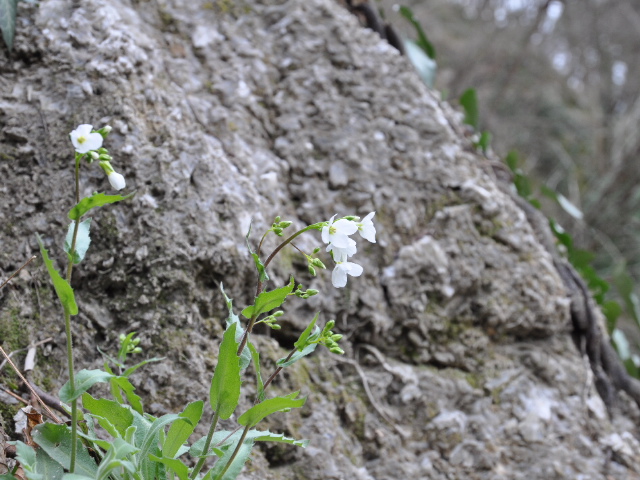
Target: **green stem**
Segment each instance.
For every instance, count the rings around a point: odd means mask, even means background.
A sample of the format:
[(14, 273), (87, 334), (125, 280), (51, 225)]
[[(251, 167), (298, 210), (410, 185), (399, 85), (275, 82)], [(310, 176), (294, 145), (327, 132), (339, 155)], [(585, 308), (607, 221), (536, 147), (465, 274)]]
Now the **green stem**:
[[(75, 381), (73, 357), (73, 345), (72, 338), (70, 314), (65, 307), (65, 329), (67, 340), (67, 351), (69, 375), (69, 382), (71, 387), (71, 391), (75, 391)], [(71, 437), (72, 443), (69, 472), (74, 474), (76, 460), (77, 440), (77, 399), (73, 399), (71, 405)], [(67, 269), (66, 279), (70, 286), (73, 267), (73, 260), (75, 251), (80, 219), (74, 221), (74, 228), (71, 245), (69, 263)], [(75, 192), (76, 204), (79, 203), (79, 177), (80, 159), (76, 154), (75, 175)]]
[(198, 474), (202, 468), (206, 460), (206, 454), (208, 453), (212, 440), (214, 432), (218, 422), (219, 416), (218, 412), (215, 412), (212, 421), (204, 447), (202, 452), (203, 456), (199, 460), (191, 474), (191, 480), (195, 479)]
[[(263, 265), (265, 269), (273, 259), (284, 247), (290, 243), (297, 237), (303, 233), (312, 229), (317, 229), (327, 222), (321, 222), (310, 225), (300, 230), (293, 234), (281, 243), (269, 256)], [(241, 355), (247, 343), (249, 335), (250, 335), (257, 319), (257, 316), (253, 316), (250, 320), (248, 325), (244, 333), (238, 349), (237, 356)], [(263, 290), (264, 286), (259, 278), (255, 296), (258, 297)]]
[(225, 474), (230, 467), (232, 463), (236, 457), (251, 427), (250, 423), (245, 428), (241, 436), (235, 449), (220, 475), (219, 474), (218, 478), (223, 478)]

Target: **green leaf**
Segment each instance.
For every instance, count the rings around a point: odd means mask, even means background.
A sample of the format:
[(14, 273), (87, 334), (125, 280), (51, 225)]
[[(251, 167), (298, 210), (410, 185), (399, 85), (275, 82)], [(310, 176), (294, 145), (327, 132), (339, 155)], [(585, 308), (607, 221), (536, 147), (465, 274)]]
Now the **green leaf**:
[(224, 455), (205, 476), (202, 480), (235, 480), (249, 457), (253, 445), (253, 441), (244, 441), (239, 450), (238, 453), (223, 476), (222, 472), (231, 458), (234, 448), (228, 448)]
[(108, 195), (101, 193), (97, 193), (89, 197), (84, 198), (69, 211), (68, 217), (72, 220), (78, 220), (91, 209), (105, 205), (114, 203), (131, 198), (135, 193), (135, 191), (125, 196), (117, 195)]
[(68, 403), (80, 396), (96, 383), (108, 382), (113, 375), (102, 370), (97, 369), (93, 370), (88, 370), (84, 369), (77, 373), (75, 377), (75, 390), (72, 389), (70, 382), (64, 384), (59, 393), (59, 397), (62, 402)]
[(464, 123), (472, 126), (476, 130), (478, 130), (479, 118), (479, 112), (476, 93), (476, 89), (469, 88), (460, 96), (459, 101), (461, 105), (465, 110), (465, 114)]
[[(34, 440), (46, 453), (63, 467), (68, 470), (70, 465), (71, 449), (72, 442), (70, 428), (65, 425), (61, 425), (49, 423), (45, 423), (37, 426), (33, 435)], [(90, 456), (85, 448), (84, 449), (79, 439), (76, 443), (76, 459), (75, 472), (79, 474), (88, 476), (94, 478), (97, 471), (97, 466), (94, 460)], [(47, 480), (51, 477), (46, 476)]]
[(484, 154), (486, 154), (489, 148), (490, 143), (491, 139), (491, 133), (487, 131), (483, 131), (481, 134), (479, 139), (477, 143), (476, 142), (476, 147), (481, 149)]
[(121, 375), (124, 377), (128, 377), (133, 373), (139, 368), (147, 364), (154, 362), (158, 362), (162, 361), (166, 359), (166, 357), (155, 357), (148, 359), (144, 360), (133, 366), (126, 369), (124, 373)]
[(312, 321), (301, 334), (298, 340), (293, 344), (299, 352), (304, 349), (307, 345), (308, 341), (311, 336), (316, 335), (319, 331), (319, 327), (315, 326), (319, 316), (319, 311), (314, 317)]
[(246, 438), (256, 441), (267, 441), (279, 443), (284, 443), (306, 448), (310, 441), (306, 439), (302, 440), (298, 440), (290, 437), (287, 437), (283, 434), (278, 434), (267, 431), (251, 430), (248, 434)]
[(304, 347), (302, 351), (298, 350), (287, 360), (286, 356), (277, 361), (277, 367), (285, 368), (300, 360), (302, 358), (310, 354), (315, 351), (315, 350), (318, 345), (317, 343), (312, 343)]
[[(73, 254), (73, 263), (78, 264), (83, 260), (90, 245), (90, 229), (91, 217), (79, 223), (79, 225), (76, 240), (75, 250)], [(71, 257), (71, 250), (75, 225), (75, 221), (72, 221), (69, 227), (64, 246), (64, 251)]]
[(298, 408), (304, 405), (306, 397), (296, 399), (300, 391), (298, 391), (286, 396), (285, 396), (268, 399), (254, 406), (238, 418), (238, 422), (240, 425), (253, 427), (263, 419), (269, 415), (276, 412), (287, 411), (293, 408)]
[[(133, 463), (125, 458), (126, 457), (139, 451), (136, 447), (119, 438), (116, 438), (107, 449), (106, 454), (100, 463), (96, 477), (99, 480), (107, 479), (112, 471), (114, 470), (123, 468), (130, 473), (135, 473), (135, 467)], [(120, 478), (122, 477), (116, 476), (114, 478)]]
[(155, 455), (150, 454), (149, 456), (152, 461), (158, 462), (163, 464), (177, 474), (180, 480), (188, 480), (189, 471), (188, 467), (179, 460), (171, 458), (163, 457), (159, 457)]
[(263, 264), (259, 256), (253, 251), (249, 240), (251, 232), (252, 227), (250, 223), (249, 229), (245, 238), (248, 250), (252, 257), (257, 270), (259, 274), (259, 280), (264, 283), (268, 281), (269, 277)]
[[(126, 376), (115, 376), (109, 379), (112, 394), (118, 403), (124, 405), (125, 403), (121, 393), (124, 393), (129, 404), (137, 413), (144, 414), (141, 398), (135, 393), (135, 388)], [(110, 374), (111, 371), (105, 368)]]
[(189, 420), (187, 421), (182, 419), (174, 421), (168, 432), (162, 448), (162, 453), (164, 458), (175, 458), (180, 448), (186, 441), (193, 432), (201, 418), (203, 410), (204, 402), (200, 401), (196, 401), (187, 405), (180, 416)]
[(619, 303), (613, 300), (610, 300), (605, 302), (601, 305), (601, 309), (607, 321), (607, 331), (610, 336), (616, 327), (618, 319), (622, 313), (622, 308)]
[(221, 419), (228, 419), (233, 413), (238, 404), (240, 395), (241, 381), (241, 375), (240, 360), (237, 354), (238, 344), (236, 337), (236, 331), (237, 323), (232, 323), (225, 332), (223, 338), (219, 351), (218, 362), (212, 379), (210, 391), (210, 402), (212, 409), (218, 413)]
[(78, 308), (75, 299), (73, 290), (67, 281), (63, 279), (53, 265), (52, 261), (49, 259), (48, 252), (45, 248), (40, 236), (36, 234), (37, 239), (44, 262), (54, 286), (57, 295), (65, 311), (70, 315), (78, 315)]
[(251, 353), (256, 374), (257, 382), (257, 397), (259, 402), (263, 401), (265, 396), (264, 391), (264, 383), (261, 374), (260, 358), (259, 353), (255, 347), (251, 342), (248, 342), (248, 347)]
[(159, 437), (160, 430), (168, 424), (180, 418), (184, 418), (185, 421), (189, 422), (190, 420), (177, 414), (167, 414), (155, 420), (151, 425), (141, 445), (140, 452), (141, 463), (147, 461), (148, 461), (148, 454), (153, 453), (151, 449), (153, 445), (159, 454), (159, 450), (156, 445)]
[[(105, 399), (95, 399), (88, 393), (82, 394), (82, 403), (84, 408), (97, 417), (102, 417), (108, 420), (109, 422), (117, 431), (116, 437), (124, 437), (126, 429), (133, 424), (133, 415), (130, 409), (122, 406), (117, 402)], [(98, 419), (105, 430), (106, 428)]]
[(248, 318), (256, 318), (261, 314), (272, 310), (281, 306), (285, 301), (287, 297), (292, 291), (295, 285), (293, 277), (291, 277), (289, 284), (283, 287), (270, 291), (261, 293), (255, 300), (254, 305), (247, 307), (242, 311), (242, 315)]
[(64, 474), (64, 469), (60, 462), (54, 459), (43, 449), (39, 449), (36, 453), (36, 465), (35, 469), (37, 473), (42, 475), (45, 480), (61, 480)]
[(418, 40), (416, 43), (419, 47), (423, 49), (428, 56), (430, 58), (435, 60), (436, 56), (435, 49), (432, 44), (428, 39), (420, 23), (416, 20), (412, 11), (409, 7), (401, 6), (399, 9), (399, 14), (409, 21), (414, 27), (418, 36)]
[[(220, 287), (221, 293), (222, 293), (228, 308), (229, 314), (228, 318), (226, 320), (226, 326), (228, 329), (231, 324), (235, 323), (237, 324), (236, 331), (236, 340), (238, 344), (241, 342), (242, 337), (244, 333), (239, 317), (233, 312), (233, 305), (232, 301), (226, 294), (223, 288), (223, 284), (221, 282)], [(243, 349), (241, 354), (240, 367), (242, 371), (247, 368), (251, 361), (251, 355), (248, 349)]]
[(9, 50), (12, 50), (15, 32), (17, 5), (17, 0), (0, 0), (0, 30), (2, 30), (3, 39)]
[(88, 477), (84, 475), (66, 473), (62, 478), (62, 480), (96, 480), (92, 477)]

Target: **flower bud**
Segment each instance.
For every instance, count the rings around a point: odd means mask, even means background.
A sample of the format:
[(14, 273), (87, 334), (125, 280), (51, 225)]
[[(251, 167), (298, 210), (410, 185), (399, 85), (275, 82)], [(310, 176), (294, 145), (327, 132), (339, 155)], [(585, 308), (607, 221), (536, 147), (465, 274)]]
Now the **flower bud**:
[(292, 221), (284, 221), (280, 222), (280, 226), (283, 230), (284, 229), (288, 227), (292, 224)]
[(114, 190), (121, 190), (125, 188), (126, 186), (126, 182), (124, 176), (114, 171), (109, 174), (108, 175), (108, 179), (110, 184)]
[(134, 349), (132, 353), (142, 353), (142, 349), (141, 347), (138, 347), (134, 348)]
[(338, 346), (330, 348), (330, 352), (332, 353), (341, 355), (344, 354), (344, 350), (343, 350), (339, 347)]
[(281, 218), (280, 216), (276, 216), (274, 220), (274, 224), (278, 224), (280, 222)]
[(271, 316), (278, 318), (276, 317), (282, 317), (280, 316), (284, 315), (284, 311), (277, 311)]
[(313, 251), (313, 254), (315, 254), (319, 253), (321, 249), (320, 247), (316, 247)]
[(107, 134), (108, 134), (112, 131), (112, 127), (109, 125), (105, 125), (107, 126), (103, 127), (103, 131)]
[(315, 268), (311, 265), (309, 265), (308, 268), (309, 273), (313, 276), (315, 277), (316, 276), (316, 272)]
[(315, 289), (308, 289), (306, 292), (307, 295), (309, 296), (313, 296), (319, 293), (319, 291)]
[(98, 160), (100, 159), (99, 155), (95, 151), (91, 151), (90, 154), (91, 160), (94, 161)]
[(312, 264), (313, 265), (322, 269), (326, 269), (326, 267), (322, 261), (320, 259), (317, 258), (313, 259)]
[(324, 331), (328, 331), (332, 329), (335, 325), (335, 320), (329, 320), (325, 326)]
[(276, 227), (272, 229), (274, 230), (273, 231), (276, 235), (281, 236), (282, 236), (283, 233), (282, 228)]
[(279, 324), (273, 323), (275, 324), (270, 324), (270, 327), (274, 330), (280, 330), (282, 328)]
[(335, 341), (336, 342), (343, 338), (343, 335), (341, 334), (335, 334), (330, 337), (333, 341)]

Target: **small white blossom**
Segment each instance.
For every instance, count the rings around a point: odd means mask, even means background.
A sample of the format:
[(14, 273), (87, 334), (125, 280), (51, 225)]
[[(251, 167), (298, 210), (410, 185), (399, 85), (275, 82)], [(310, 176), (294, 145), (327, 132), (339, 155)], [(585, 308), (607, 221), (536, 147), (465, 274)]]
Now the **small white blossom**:
[(75, 130), (70, 133), (71, 140), (75, 148), (76, 152), (83, 154), (93, 150), (97, 150), (102, 146), (103, 138), (99, 133), (92, 133), (93, 126), (88, 124), (84, 124), (78, 126)]
[(334, 215), (329, 221), (327, 226), (322, 228), (322, 238), (323, 242), (330, 244), (338, 248), (349, 248), (349, 240), (348, 236), (356, 232), (358, 229), (356, 223), (346, 219), (341, 219), (335, 222), (333, 221), (336, 215)]
[(356, 223), (360, 236), (365, 239), (372, 243), (377, 243), (375, 238), (376, 232), (375, 227), (373, 224), (372, 219), (376, 212), (371, 212), (360, 222), (356, 222)]
[(326, 252), (332, 252), (333, 254), (334, 261), (339, 262), (346, 261), (348, 257), (353, 256), (357, 251), (356, 242), (350, 238), (348, 238), (348, 243), (347, 247), (343, 248), (336, 247), (334, 244), (330, 243), (327, 247)]
[(126, 186), (126, 182), (124, 176), (114, 171), (112, 171), (112, 172), (108, 174), (108, 179), (113, 189), (117, 190), (121, 190), (125, 188)]
[(356, 277), (360, 276), (363, 272), (363, 268), (360, 265), (347, 261), (337, 263), (332, 273), (332, 283), (334, 287), (339, 288), (345, 287), (347, 283), (347, 276), (350, 275)]

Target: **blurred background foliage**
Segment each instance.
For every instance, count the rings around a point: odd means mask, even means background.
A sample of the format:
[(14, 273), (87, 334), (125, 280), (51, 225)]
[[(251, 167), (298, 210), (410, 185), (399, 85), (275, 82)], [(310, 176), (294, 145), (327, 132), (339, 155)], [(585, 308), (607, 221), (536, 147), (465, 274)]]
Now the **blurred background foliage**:
[[(640, 2), (636, 0), (403, 0), (401, 5), (408, 8), (437, 52), (437, 72), (433, 87), (454, 104), (471, 88), (476, 90), (478, 114), (477, 132), (491, 132), (491, 148), (502, 158), (510, 157), (511, 164), (527, 182), (527, 188), (538, 190), (542, 209), (549, 218), (555, 219), (554, 228), (560, 247), (582, 265), (576, 265), (605, 306), (613, 333), (612, 320), (620, 313), (619, 330), (613, 336), (616, 345), (631, 372), (639, 375), (630, 358), (640, 343), (639, 310), (636, 279), (640, 278), (640, 164)], [(377, 0), (375, 4), (402, 36), (419, 40), (415, 27), (394, 0)], [(611, 300), (616, 300), (621, 309), (612, 306)]]

